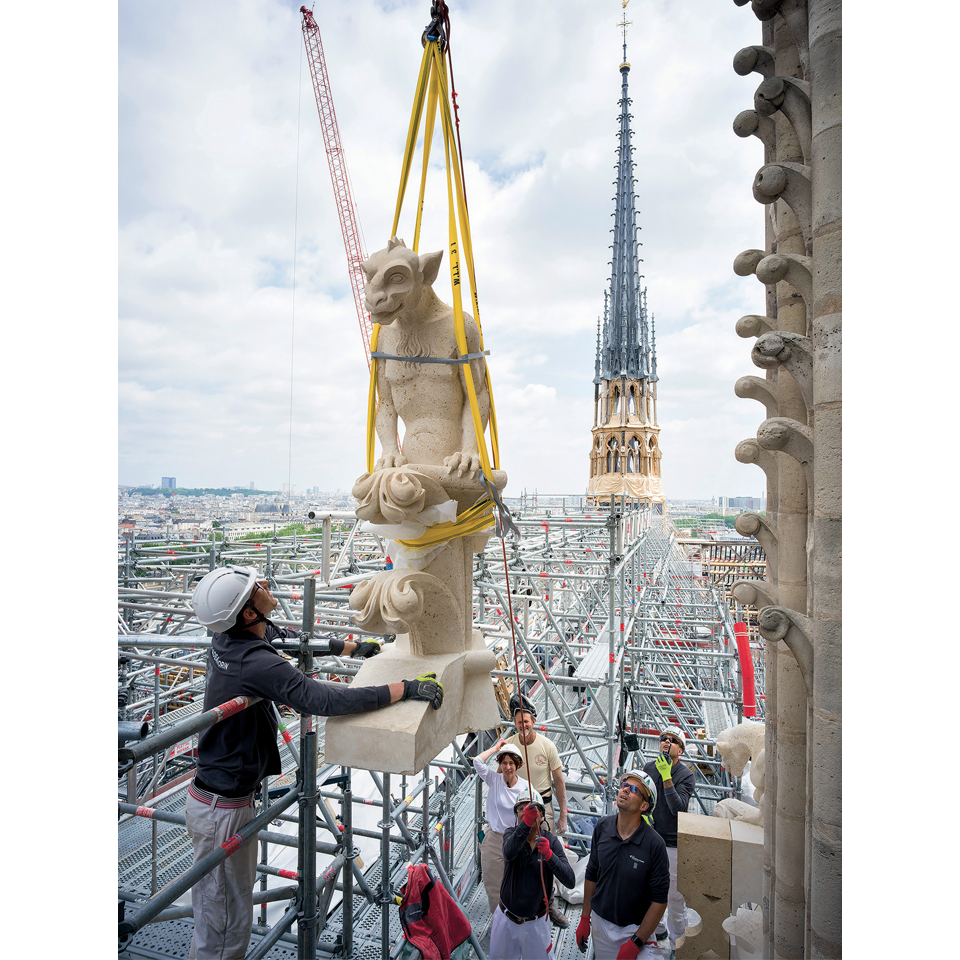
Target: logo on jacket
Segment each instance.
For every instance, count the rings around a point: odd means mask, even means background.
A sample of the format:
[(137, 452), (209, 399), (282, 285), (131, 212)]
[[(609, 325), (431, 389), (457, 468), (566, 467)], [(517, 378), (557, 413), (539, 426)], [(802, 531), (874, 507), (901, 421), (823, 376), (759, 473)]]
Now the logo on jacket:
[(220, 658), (216, 651), (212, 649), (211, 652), (212, 657), (217, 666), (223, 671), (228, 672), (228, 664)]
[(628, 855), (633, 862), (633, 868), (637, 869), (639, 864), (643, 864), (645, 861), (631, 854)]

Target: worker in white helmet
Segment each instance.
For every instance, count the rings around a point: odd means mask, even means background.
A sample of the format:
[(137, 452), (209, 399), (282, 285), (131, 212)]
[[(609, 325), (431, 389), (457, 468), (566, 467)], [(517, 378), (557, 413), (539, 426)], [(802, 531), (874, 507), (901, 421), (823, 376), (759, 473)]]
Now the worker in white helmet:
[(629, 770), (621, 779), (616, 801), (617, 813), (596, 820), (584, 880), (584, 898), (575, 938), (581, 952), (586, 952), (588, 941), (592, 936), (596, 960), (661, 960), (653, 934), (666, 908), (669, 885), (669, 865), (663, 839), (647, 821), (659, 804), (653, 779), (643, 770)]
[[(194, 589), (193, 606), (198, 620), (214, 632), (206, 671), (204, 712), (238, 697), (255, 696), (261, 701), (211, 726), (199, 735), (196, 774), (189, 787), (185, 810), (186, 826), (194, 845), (194, 863), (218, 847), (255, 817), (253, 794), (265, 777), (281, 773), (276, 720), (271, 701), (292, 707), (305, 715), (334, 716), (377, 710), (404, 699), (426, 700), (439, 710), (444, 693), (434, 674), (380, 686), (365, 687), (316, 681), (302, 674), (291, 661), (282, 657), (269, 640), (298, 634), (272, 625), (267, 616), (279, 603), (253, 568), (226, 567), (209, 572)], [(252, 894), (256, 873), (258, 845), (253, 837), (193, 886), (194, 930), (189, 956), (193, 960), (239, 960), (245, 955), (252, 931)], [(331, 640), (330, 653), (365, 657), (379, 653), (379, 645), (371, 641), (358, 642)]]
[(670, 885), (667, 911), (657, 931), (657, 940), (669, 939), (669, 946), (665, 952), (668, 960), (676, 952), (677, 941), (683, 937), (686, 927), (686, 905), (677, 883), (677, 829), (679, 812), (687, 812), (690, 799), (695, 791), (695, 777), (693, 771), (679, 760), (685, 749), (686, 736), (678, 726), (668, 725), (661, 730), (659, 743), (660, 751), (654, 760), (644, 765), (644, 771), (650, 775), (656, 785), (660, 800), (653, 814), (653, 826), (664, 840), (670, 865)]
[[(487, 893), (489, 909), (492, 915), (497, 905), (504, 868), (503, 851), (503, 837), (506, 830), (515, 825), (514, 805), (522, 794), (526, 794), (528, 786), (517, 774), (524, 764), (520, 749), (499, 737), (492, 747), (476, 756), (473, 761), (475, 771), (487, 787), (486, 812), (486, 824), (480, 850), (483, 883)], [(492, 756), (496, 757), (497, 769), (493, 770), (486, 762)]]
[(559, 839), (545, 828), (545, 804), (540, 794), (524, 781), (524, 790), (515, 806), (516, 825), (506, 830), (503, 840), (504, 871), (497, 908), (493, 914), (490, 939), (490, 955), (498, 960), (548, 960), (552, 955), (551, 923), (548, 915), (548, 905), (552, 899), (554, 878), (566, 887), (574, 887), (576, 879)]
[[(528, 760), (519, 773), (520, 778), (528, 780), (542, 796), (546, 811), (546, 829), (559, 835), (565, 834), (567, 826), (567, 812), (565, 780), (558, 750), (552, 740), (536, 731), (537, 712), (534, 706), (527, 697), (514, 693), (509, 700), (509, 709), (517, 730), (516, 734), (508, 738), (507, 742), (517, 746)], [(558, 901), (551, 901), (549, 908), (551, 922), (561, 928), (567, 928), (569, 921)]]

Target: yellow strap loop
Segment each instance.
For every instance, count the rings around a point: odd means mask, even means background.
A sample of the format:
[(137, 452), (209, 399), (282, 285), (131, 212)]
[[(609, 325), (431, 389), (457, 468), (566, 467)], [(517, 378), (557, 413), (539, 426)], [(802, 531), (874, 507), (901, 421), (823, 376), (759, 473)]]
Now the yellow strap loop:
[(453, 539), (480, 532), (494, 524), (491, 499), (485, 497), (457, 517), (456, 521), (447, 521), (431, 527), (417, 540), (398, 540), (397, 542), (406, 547), (416, 549), (438, 545)]
[(431, 58), (430, 79), (430, 88), (427, 100), (427, 109), (424, 128), (424, 143), (421, 178), (418, 200), (416, 220), (412, 251), (418, 253), (428, 167), (435, 126), (437, 102), (439, 94), (437, 72), (435, 63)]
[(414, 100), (401, 172), (401, 176), (391, 236), (395, 236), (397, 232), (401, 210), (409, 174), (422, 112), (423, 105), (427, 89), (427, 79), (431, 64), (430, 51), (430, 43), (425, 47), (421, 65)]

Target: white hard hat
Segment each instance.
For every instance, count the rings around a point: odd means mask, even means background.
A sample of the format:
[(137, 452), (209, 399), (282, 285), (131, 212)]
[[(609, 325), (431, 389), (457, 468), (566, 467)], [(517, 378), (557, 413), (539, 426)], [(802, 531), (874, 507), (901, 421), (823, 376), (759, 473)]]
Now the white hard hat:
[(508, 743), (501, 747), (496, 756), (498, 765), (504, 755), (508, 755), (513, 758), (518, 769), (523, 766), (523, 757), (521, 752), (517, 746)]
[(239, 613), (251, 595), (258, 578), (258, 574), (255, 568), (234, 566), (227, 566), (212, 571), (203, 577), (194, 590), (192, 602), (195, 613), (200, 623), (216, 632), (225, 632), (235, 626)]
[(656, 806), (657, 800), (657, 790), (653, 778), (642, 769), (633, 769), (623, 774), (622, 780), (632, 778), (643, 784), (649, 795), (649, 809), (648, 813), (652, 814)]
[(545, 805), (539, 792), (532, 789), (532, 802), (530, 799), (529, 793), (522, 795), (516, 802), (514, 806), (515, 813), (518, 813), (520, 808), (525, 806), (531, 802), (540, 807), (541, 813), (545, 814)]
[(682, 730), (679, 727), (670, 725), (661, 730), (660, 735), (661, 738), (666, 735), (675, 737), (680, 743), (681, 752), (685, 751), (686, 736)]

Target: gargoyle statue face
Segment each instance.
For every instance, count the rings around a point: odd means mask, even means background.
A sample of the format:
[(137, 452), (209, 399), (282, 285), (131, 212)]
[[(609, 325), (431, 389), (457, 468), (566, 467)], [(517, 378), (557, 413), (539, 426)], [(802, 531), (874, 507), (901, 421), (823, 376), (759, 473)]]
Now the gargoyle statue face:
[(386, 248), (373, 254), (361, 264), (367, 281), (364, 290), (364, 303), (374, 323), (389, 325), (399, 318), (414, 317), (424, 288), (431, 286), (437, 276), (442, 256), (442, 251), (420, 255), (407, 248), (401, 239), (394, 237), (389, 242)]

